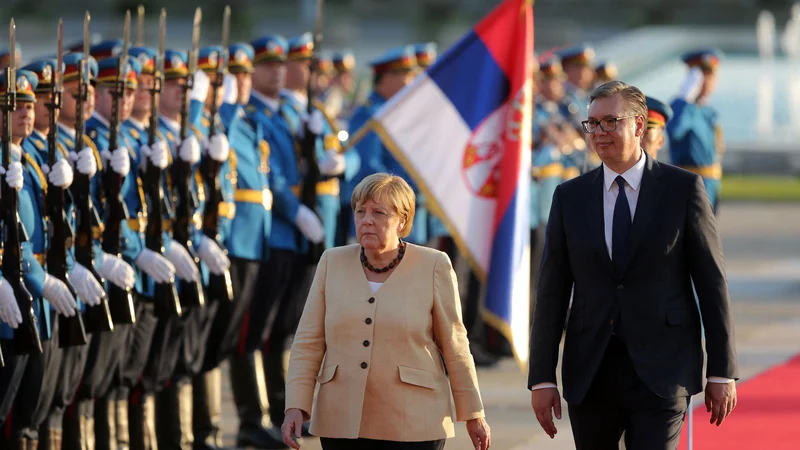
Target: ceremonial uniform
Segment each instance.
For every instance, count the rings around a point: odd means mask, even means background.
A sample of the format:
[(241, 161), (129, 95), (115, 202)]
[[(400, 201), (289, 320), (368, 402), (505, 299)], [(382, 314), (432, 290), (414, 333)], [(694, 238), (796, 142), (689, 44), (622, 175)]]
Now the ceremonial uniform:
[[(592, 69), (594, 61), (595, 54), (593, 49), (587, 45), (583, 44), (562, 49), (556, 52), (557, 55), (563, 68), (567, 71), (573, 66), (575, 66)], [(588, 110), (589, 102), (589, 92), (584, 88), (575, 84), (568, 79), (565, 83), (566, 96), (568, 100), (567, 104), (573, 104), (577, 109), (573, 112), (570, 106), (570, 112), (581, 117), (585, 116)]]
[[(667, 125), (670, 144), (671, 163), (701, 176), (710, 200), (716, 213), (718, 204), (722, 174), (721, 159), (724, 152), (724, 144), (717, 111), (707, 104), (699, 104), (679, 98), (670, 103), (675, 116)], [(713, 49), (685, 53), (683, 60), (689, 68), (698, 67), (709, 76), (715, 72), (718, 66), (721, 53)]]

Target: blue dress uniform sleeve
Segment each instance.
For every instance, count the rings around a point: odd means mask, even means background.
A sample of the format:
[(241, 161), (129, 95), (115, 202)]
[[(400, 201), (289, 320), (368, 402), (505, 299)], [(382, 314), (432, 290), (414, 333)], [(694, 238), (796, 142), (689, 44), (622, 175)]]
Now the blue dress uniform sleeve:
[(31, 243), (26, 242), (21, 244), (22, 252), (22, 257), (23, 279), (26, 286), (34, 298), (41, 298), (44, 294), (44, 285), (46, 273), (42, 266), (35, 257)]
[(361, 167), (361, 160), (360, 156), (355, 148), (351, 148), (344, 152), (345, 163), (344, 180), (348, 182), (352, 181), (360, 171)]
[[(292, 223), (296, 217), (300, 204), (298, 197), (292, 191), (292, 187), (283, 173), (279, 156), (277, 152), (272, 151), (269, 158), (270, 166), (269, 181), (273, 195), (273, 212), (286, 221)], [(270, 146), (275, 149), (272, 142), (268, 139)]]
[[(383, 146), (377, 134), (371, 131), (355, 145), (356, 151), (360, 158), (360, 171), (357, 178), (357, 182), (369, 175), (381, 172), (389, 172), (383, 160)], [(372, 117), (372, 112), (371, 108), (361, 106), (354, 114), (350, 122), (350, 136), (353, 136), (361, 127), (365, 126)]]
[(671, 140), (682, 140), (688, 132), (692, 129), (693, 125), (697, 121), (697, 117), (700, 111), (697, 105), (689, 103), (681, 99), (676, 99), (671, 105), (674, 114), (671, 120), (667, 124), (667, 131)]
[(120, 233), (121, 236), (120, 249), (122, 256), (132, 261), (136, 260), (144, 249), (141, 238), (139, 236), (139, 232), (132, 230), (127, 222), (123, 221), (121, 224)]
[[(204, 104), (197, 100), (192, 99), (190, 102), (188, 115), (189, 123), (195, 126), (199, 125), (204, 114)], [(200, 140), (201, 140), (201, 136), (195, 136)]]

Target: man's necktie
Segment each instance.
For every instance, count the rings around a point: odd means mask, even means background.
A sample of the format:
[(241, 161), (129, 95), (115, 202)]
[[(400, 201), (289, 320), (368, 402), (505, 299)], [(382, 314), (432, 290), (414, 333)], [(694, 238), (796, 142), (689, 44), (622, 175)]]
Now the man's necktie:
[(625, 190), (625, 179), (621, 176), (617, 176), (615, 180), (619, 188), (619, 190), (614, 209), (612, 231), (612, 259), (618, 271), (622, 270), (621, 264), (626, 252), (626, 244), (632, 221), (631, 216), (630, 208)]

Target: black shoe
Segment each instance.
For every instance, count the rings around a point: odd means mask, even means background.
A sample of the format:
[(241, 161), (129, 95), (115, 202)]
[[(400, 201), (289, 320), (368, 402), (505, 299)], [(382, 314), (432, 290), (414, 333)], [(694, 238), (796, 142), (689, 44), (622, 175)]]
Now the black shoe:
[(276, 428), (262, 428), (256, 429), (240, 429), (237, 438), (237, 448), (276, 449), (286, 449), (290, 448), (284, 444), (280, 430)]

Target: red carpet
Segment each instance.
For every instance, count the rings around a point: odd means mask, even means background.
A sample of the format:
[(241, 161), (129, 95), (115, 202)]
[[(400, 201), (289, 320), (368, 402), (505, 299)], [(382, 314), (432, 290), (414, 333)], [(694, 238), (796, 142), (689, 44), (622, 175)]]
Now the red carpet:
[[(694, 443), (693, 450), (710, 450), (714, 449), (737, 450), (796, 450), (800, 449), (800, 355), (792, 359), (738, 385), (738, 404), (733, 414), (719, 427), (709, 424), (710, 416), (704, 404), (694, 407)], [(680, 449), (687, 450), (687, 425), (684, 426)]]

